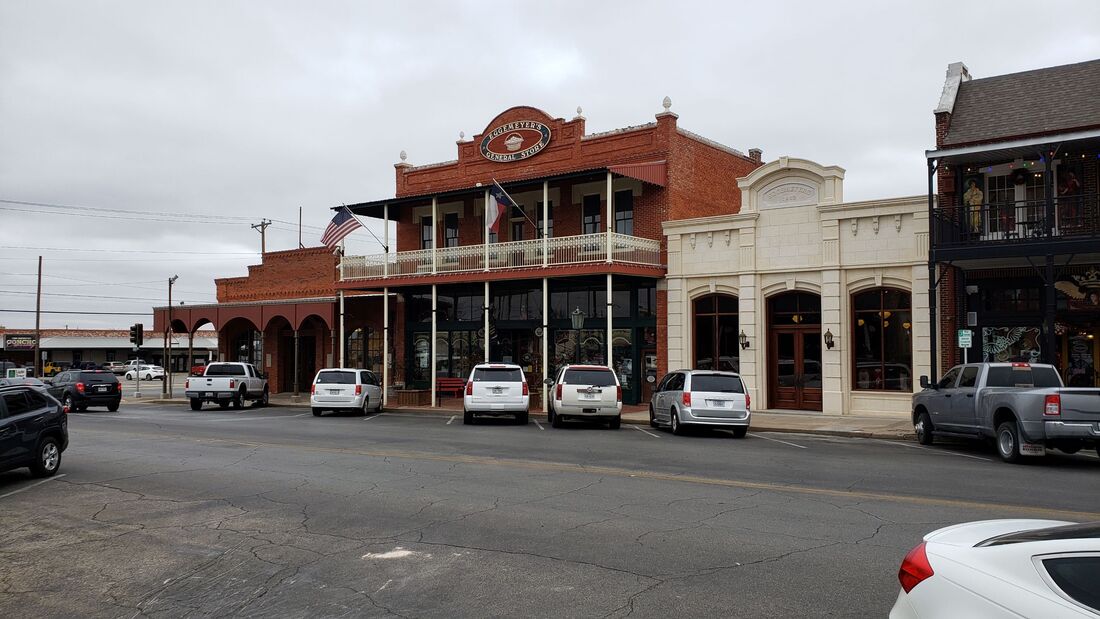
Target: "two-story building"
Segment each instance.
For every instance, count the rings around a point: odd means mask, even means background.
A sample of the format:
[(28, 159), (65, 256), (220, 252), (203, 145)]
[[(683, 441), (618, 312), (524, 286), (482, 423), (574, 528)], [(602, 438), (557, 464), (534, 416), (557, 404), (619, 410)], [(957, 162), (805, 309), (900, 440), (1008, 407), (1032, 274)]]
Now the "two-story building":
[[(667, 370), (665, 289), (666, 251), (661, 225), (664, 221), (736, 212), (741, 204), (735, 181), (760, 166), (760, 150), (745, 154), (679, 128), (668, 98), (654, 122), (600, 133), (587, 134), (580, 109), (573, 119), (554, 118), (533, 107), (512, 107), (491, 120), (480, 134), (458, 140), (456, 160), (412, 166), (403, 151), (396, 166), (395, 196), (348, 206), (357, 217), (384, 219), (386, 253), (370, 256), (344, 256), (339, 267), (338, 294), (378, 293), (371, 315), (382, 315), (382, 340), (367, 343), (390, 352), (383, 369), (387, 385), (430, 391), (433, 404), (445, 379), (466, 378), (474, 364), (485, 360), (520, 364), (545, 405), (541, 381), (564, 363), (608, 364), (618, 373), (627, 404), (647, 400), (651, 386), (644, 378)], [(499, 183), (516, 203), (494, 232), (486, 224), (486, 208), (493, 183)], [(396, 239), (389, 239), (390, 222), (396, 222)]]
[[(1068, 385), (1100, 386), (1097, 370), (1100, 353), (1100, 185), (1098, 174), (1100, 142), (1100, 60), (973, 80), (963, 63), (951, 63), (935, 117), (936, 148), (927, 152), (930, 240), (929, 267), (931, 323), (938, 333), (931, 343), (941, 371), (962, 361), (1039, 361), (1057, 364)], [(961, 349), (956, 335), (959, 329), (973, 333), (973, 347)]]

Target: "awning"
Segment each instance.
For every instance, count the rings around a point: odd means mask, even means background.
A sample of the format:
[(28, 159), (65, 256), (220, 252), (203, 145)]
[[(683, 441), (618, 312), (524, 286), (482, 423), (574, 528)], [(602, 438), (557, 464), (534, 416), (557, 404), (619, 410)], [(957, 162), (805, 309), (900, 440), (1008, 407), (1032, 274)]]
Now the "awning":
[(648, 162), (632, 163), (609, 166), (608, 170), (616, 174), (636, 179), (651, 184), (663, 187), (667, 185), (667, 160)]

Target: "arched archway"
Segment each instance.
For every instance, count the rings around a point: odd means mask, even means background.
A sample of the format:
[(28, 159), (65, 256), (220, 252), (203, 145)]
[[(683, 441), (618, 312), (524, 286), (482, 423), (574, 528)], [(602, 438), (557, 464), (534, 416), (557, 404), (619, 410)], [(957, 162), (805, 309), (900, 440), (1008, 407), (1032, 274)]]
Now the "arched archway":
[(805, 410), (822, 410), (822, 362), (821, 297), (815, 293), (800, 291), (793, 291), (772, 295), (767, 300), (768, 346), (768, 406), (772, 408), (785, 408)]
[(692, 300), (692, 368), (697, 369), (705, 369), (740, 372), (740, 362), (738, 297), (728, 294), (717, 293), (697, 297)]
[(251, 363), (260, 368), (263, 356), (263, 336), (258, 326), (250, 319), (243, 317), (236, 317), (225, 323), (219, 331), (219, 337), (220, 359), (228, 361)]

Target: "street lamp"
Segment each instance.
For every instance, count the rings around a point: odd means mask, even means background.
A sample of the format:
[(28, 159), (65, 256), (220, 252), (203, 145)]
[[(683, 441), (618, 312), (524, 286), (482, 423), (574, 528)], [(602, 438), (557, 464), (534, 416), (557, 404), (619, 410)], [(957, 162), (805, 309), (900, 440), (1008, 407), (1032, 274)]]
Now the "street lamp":
[(178, 279), (178, 274), (168, 278), (168, 303), (167, 322), (164, 340), (164, 348), (165, 370), (164, 381), (162, 385), (162, 396), (166, 395), (169, 399), (172, 397), (171, 356), (171, 335), (173, 330), (172, 321), (172, 288), (174, 284)]
[(835, 344), (834, 340), (834, 336), (831, 332), (831, 330), (827, 330), (823, 336), (826, 348), (831, 350)]
[(570, 314), (572, 323), (572, 328), (579, 331), (583, 328), (583, 324), (585, 316), (584, 312), (578, 307)]
[(742, 328), (739, 335), (739, 342), (742, 349), (748, 349), (750, 344), (749, 345), (749, 340), (747, 335)]

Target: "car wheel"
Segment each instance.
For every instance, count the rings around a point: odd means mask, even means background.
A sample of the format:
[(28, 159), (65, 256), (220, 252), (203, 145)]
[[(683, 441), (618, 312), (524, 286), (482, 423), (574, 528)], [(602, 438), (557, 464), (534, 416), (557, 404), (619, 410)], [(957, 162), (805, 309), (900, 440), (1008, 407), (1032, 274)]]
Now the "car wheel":
[(922, 445), (931, 445), (933, 442), (933, 436), (932, 432), (933, 428), (930, 417), (927, 412), (922, 411), (919, 415), (914, 427), (918, 443)]
[(229, 401), (225, 400), (218, 400), (218, 405), (220, 409), (224, 410), (229, 408)]
[(109, 412), (117, 412), (119, 409), (120, 404), (118, 403), (111, 403), (113, 404), (109, 404), (107, 408)]
[(322, 415), (322, 409), (318, 408), (312, 408), (312, 412), (313, 416), (318, 417)]
[(71, 410), (75, 410), (72, 405), (72, 398), (70, 394), (66, 394), (63, 399), (62, 402), (63, 407), (67, 407)]
[(649, 406), (649, 425), (653, 428), (657, 428), (658, 424), (655, 416), (655, 412), (652, 403)]
[(196, 411), (201, 410), (203, 403), (201, 399), (195, 398), (190, 398), (190, 406), (191, 410)]
[(743, 438), (747, 435), (748, 427), (746, 426), (736, 426), (732, 428), (732, 431), (734, 438)]
[(265, 386), (261, 397), (256, 403), (257, 406), (262, 407), (267, 407), (269, 404), (269, 389)]
[(564, 423), (561, 415), (556, 413), (555, 412), (550, 420), (552, 428), (562, 428)]
[(615, 430), (620, 429), (621, 425), (621, 416), (617, 416), (609, 421), (609, 429)]
[(525, 412), (526, 413), (516, 414), (516, 421), (518, 425), (523, 425), (525, 426), (529, 424), (529, 413)]
[(46, 437), (40, 443), (37, 449), (35, 458), (30, 467), (34, 476), (39, 477), (49, 477), (54, 475), (59, 468), (61, 460), (61, 451), (56, 439), (52, 437)]
[(1020, 460), (1018, 427), (1015, 421), (1008, 421), (1000, 424), (997, 429), (997, 435), (996, 440), (997, 450), (1002, 460), (1008, 463), (1016, 463)]
[(474, 422), (474, 418), (473, 413), (464, 409), (463, 414), (463, 425), (472, 425)]
[(675, 435), (683, 435), (684, 431), (682, 425), (679, 420), (677, 411), (673, 408), (670, 412), (670, 428), (671, 432)]
[(234, 409), (241, 409), (243, 406), (244, 394), (243, 390), (234, 396), (232, 400), (232, 405)]

